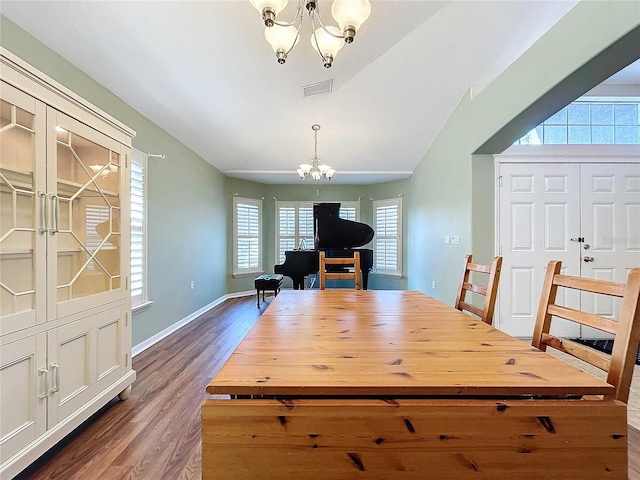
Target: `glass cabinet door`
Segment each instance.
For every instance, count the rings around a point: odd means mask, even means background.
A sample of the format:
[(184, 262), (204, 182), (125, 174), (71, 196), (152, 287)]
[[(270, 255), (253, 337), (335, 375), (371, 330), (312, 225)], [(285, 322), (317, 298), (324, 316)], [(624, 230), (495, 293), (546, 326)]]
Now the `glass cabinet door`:
[(49, 246), (49, 269), (55, 272), (55, 293), (49, 292), (55, 300), (56, 316), (64, 316), (96, 305), (96, 296), (100, 296), (100, 303), (124, 297), (124, 282), (122, 275), (123, 254), (128, 254), (128, 241), (121, 242), (121, 238), (128, 238), (122, 232), (121, 209), (123, 195), (128, 193), (124, 180), (123, 147), (116, 141), (88, 127), (53, 109), (49, 109), (48, 119), (49, 137), (49, 167), (48, 176), (52, 222), (51, 235), (54, 239)]
[(1, 81), (2, 100), (0, 98), (0, 334), (4, 335), (45, 321), (45, 294), (46, 240), (44, 150), (45, 105), (31, 97)]

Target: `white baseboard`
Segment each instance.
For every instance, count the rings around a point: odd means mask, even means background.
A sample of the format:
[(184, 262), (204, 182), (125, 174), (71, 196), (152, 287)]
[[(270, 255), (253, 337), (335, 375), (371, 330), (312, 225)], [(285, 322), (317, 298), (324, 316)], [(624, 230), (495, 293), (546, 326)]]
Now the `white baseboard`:
[(196, 311), (184, 318), (173, 324), (144, 341), (132, 347), (132, 357), (134, 357), (189, 323), (206, 312), (228, 299), (252, 295), (255, 295), (255, 291), (238, 292), (225, 295)]

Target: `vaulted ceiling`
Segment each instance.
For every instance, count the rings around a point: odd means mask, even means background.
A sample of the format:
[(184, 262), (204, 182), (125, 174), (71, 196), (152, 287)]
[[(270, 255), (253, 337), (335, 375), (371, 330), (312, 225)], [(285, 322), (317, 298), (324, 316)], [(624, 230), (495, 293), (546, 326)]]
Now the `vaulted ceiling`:
[[(488, 84), (575, 5), (576, 1), (402, 1), (372, 1), (372, 14), (357, 34), (354, 43), (341, 49), (330, 69), (326, 69), (310, 45), (311, 28), (307, 18), (303, 24), (300, 41), (281, 66), (264, 37), (261, 17), (248, 1), (88, 1), (42, 2), (2, 0), (0, 12), (143, 114), (227, 175), (267, 183), (297, 183), (296, 165), (313, 157), (314, 140), (311, 124), (319, 123), (318, 157), (338, 169), (332, 183), (366, 184), (408, 177), (469, 87)], [(332, 79), (332, 92), (305, 98), (301, 87)], [(325, 24), (333, 24), (329, 0), (318, 1)], [(289, 19), (295, 11), (295, 1), (291, 0), (280, 18)]]

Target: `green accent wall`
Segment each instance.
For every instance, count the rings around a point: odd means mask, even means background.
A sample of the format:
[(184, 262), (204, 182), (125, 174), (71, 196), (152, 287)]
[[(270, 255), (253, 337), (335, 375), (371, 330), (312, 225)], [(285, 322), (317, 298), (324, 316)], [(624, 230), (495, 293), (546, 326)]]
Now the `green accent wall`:
[[(150, 158), (147, 169), (148, 187), (148, 280), (149, 298), (154, 303), (145, 310), (133, 316), (132, 331), (132, 344), (136, 345), (228, 293), (225, 280), (227, 269), (227, 221), (229, 213), (225, 192), (225, 175), (177, 140), (63, 58), (31, 36), (5, 17), (0, 15), (0, 45), (136, 131), (133, 146), (141, 151), (164, 154), (164, 159)], [(191, 280), (195, 282), (194, 290), (189, 289)]]

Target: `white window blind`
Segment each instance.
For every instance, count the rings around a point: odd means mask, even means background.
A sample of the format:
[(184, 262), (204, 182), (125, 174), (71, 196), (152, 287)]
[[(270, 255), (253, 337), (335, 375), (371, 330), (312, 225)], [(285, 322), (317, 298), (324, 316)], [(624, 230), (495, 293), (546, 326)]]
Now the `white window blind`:
[[(103, 241), (103, 237), (97, 232), (96, 228), (99, 224), (109, 220), (109, 207), (104, 205), (86, 205), (86, 212), (85, 226), (86, 234), (86, 246), (93, 254)], [(91, 260), (87, 266), (87, 270), (92, 271), (96, 271), (96, 266), (94, 260)], [(112, 244), (108, 243), (102, 248), (105, 249)]]
[(374, 250), (374, 266), (376, 273), (397, 276), (402, 276), (401, 265), (402, 267), (401, 253), (402, 243), (401, 239), (402, 225), (401, 198), (377, 201), (373, 201), (374, 215), (374, 229), (375, 233)]
[(131, 270), (130, 279), (132, 308), (147, 302), (146, 273), (146, 172), (146, 166), (147, 156), (141, 152), (134, 150), (133, 152), (131, 166)]
[[(285, 251), (297, 249), (302, 245), (307, 249), (312, 250), (314, 246), (313, 202), (276, 202), (276, 230), (277, 234), (276, 245), (276, 255), (279, 265), (285, 261)], [(344, 219), (358, 221), (359, 215), (359, 202), (336, 202), (341, 204), (339, 216)]]
[(234, 274), (238, 275), (262, 272), (261, 229), (262, 202), (258, 200), (234, 197)]

